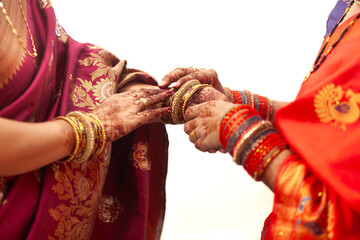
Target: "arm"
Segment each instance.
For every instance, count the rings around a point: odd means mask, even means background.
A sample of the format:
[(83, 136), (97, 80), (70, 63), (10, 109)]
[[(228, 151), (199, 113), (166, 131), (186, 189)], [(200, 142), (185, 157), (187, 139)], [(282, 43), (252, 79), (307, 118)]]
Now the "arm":
[(279, 170), (281, 165), (287, 157), (288, 157), (293, 153), (289, 150), (288, 149), (284, 150), (273, 159), (265, 170), (262, 176), (262, 181), (270, 190), (274, 191), (274, 187), (276, 182), (277, 174), (278, 176)]
[[(225, 149), (232, 155), (237, 164), (243, 164), (248, 173), (256, 179), (261, 180), (272, 190), (274, 189), (275, 181), (280, 167), (282, 163), (292, 152), (286, 148), (286, 144), (276, 132), (272, 131), (272, 126), (265, 123), (255, 110), (246, 105), (240, 105), (222, 101), (212, 101), (201, 104), (190, 107), (186, 112), (185, 120), (187, 121), (184, 127), (185, 132), (189, 135), (190, 141), (194, 143), (196, 148), (202, 151), (206, 151), (212, 153), (217, 151), (226, 152)], [(224, 138), (219, 134), (222, 132), (221, 125), (225, 116), (236, 107), (242, 108), (236, 111), (239, 118), (233, 117), (227, 119), (228, 124), (234, 124), (233, 127), (230, 125), (228, 129), (233, 129), (234, 131), (231, 135), (236, 136), (233, 146), (229, 149), (229, 138), (226, 139), (227, 146), (225, 146), (223, 141), (219, 141)], [(235, 135), (235, 129), (239, 129), (239, 135)], [(242, 138), (251, 145), (243, 144), (246, 142), (241, 142)], [(267, 143), (264, 147), (260, 147), (263, 143)], [(264, 169), (264, 171), (259, 171), (256, 169)], [(243, 124), (246, 128), (239, 127)], [(256, 166), (256, 168), (251, 169), (251, 166)], [(240, 157), (242, 154), (245, 158), (243, 159)], [(258, 137), (258, 140), (251, 138)], [(236, 146), (244, 146), (239, 148)], [(270, 162), (267, 166), (268, 160)], [(258, 120), (254, 121), (257, 117)], [(237, 125), (234, 123), (240, 123)]]
[[(72, 153), (75, 143), (75, 134), (71, 125), (63, 120), (59, 120), (40, 123), (30, 123), (22, 122), (0, 118), (0, 176), (10, 176), (32, 171), (66, 157)], [(159, 121), (164, 114), (168, 114), (169, 110), (165, 108), (153, 109), (144, 109), (144, 105), (138, 100), (145, 97), (149, 107), (157, 104), (163, 101), (170, 96), (171, 92), (158, 89), (143, 89), (136, 91), (131, 91), (124, 93), (113, 95), (106, 100), (93, 112), (103, 124), (105, 129), (107, 142), (112, 142), (131, 132), (142, 125)]]
[(74, 143), (74, 134), (72, 128), (67, 122), (62, 120), (39, 123), (28, 123), (0, 118), (0, 145), (2, 150), (0, 152), (0, 176), (9, 176), (23, 173), (40, 168), (51, 163), (67, 156), (71, 153)]

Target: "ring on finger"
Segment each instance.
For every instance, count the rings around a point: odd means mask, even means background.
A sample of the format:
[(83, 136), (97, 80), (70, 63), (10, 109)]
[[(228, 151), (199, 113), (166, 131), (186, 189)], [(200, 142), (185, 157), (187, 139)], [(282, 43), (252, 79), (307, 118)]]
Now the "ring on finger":
[(148, 105), (148, 100), (144, 98), (141, 98), (139, 99), (142, 104), (143, 104), (145, 109), (147, 109)]
[(189, 134), (190, 141), (192, 142), (196, 142), (197, 141), (197, 137), (194, 130)]
[(195, 68), (191, 66), (190, 68), (194, 71), (192, 72), (196, 72), (196, 68)]

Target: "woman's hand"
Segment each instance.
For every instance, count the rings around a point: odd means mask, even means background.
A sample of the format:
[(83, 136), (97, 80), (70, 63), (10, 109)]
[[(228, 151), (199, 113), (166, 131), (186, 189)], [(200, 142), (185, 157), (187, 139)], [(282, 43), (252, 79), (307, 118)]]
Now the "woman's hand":
[(186, 111), (185, 115), (185, 119), (187, 122), (184, 126), (184, 130), (189, 136), (190, 141), (195, 144), (195, 147), (201, 151), (206, 152), (214, 153), (218, 151), (226, 153), (226, 150), (222, 148), (222, 146), (219, 140), (219, 127), (222, 119), (229, 110), (234, 107), (233, 103), (222, 101), (216, 100), (218, 101), (211, 101), (190, 107)]
[(224, 101), (229, 102), (229, 101), (226, 96), (214, 88), (210, 87), (206, 87), (196, 92), (191, 98), (188, 102), (187, 106), (190, 107), (199, 104), (214, 100), (220, 100)]
[(114, 141), (131, 132), (142, 125), (160, 121), (161, 117), (170, 113), (170, 108), (157, 108), (156, 105), (166, 100), (171, 94), (171, 92), (167, 90), (155, 89), (139, 89), (113, 95), (107, 99), (92, 112), (102, 121), (105, 128), (108, 142)]
[(163, 88), (167, 88), (170, 84), (171, 87), (178, 88), (183, 85), (187, 81), (195, 79), (199, 81), (203, 84), (209, 84), (226, 96), (229, 100), (230, 99), (226, 90), (222, 86), (218, 78), (218, 76), (215, 70), (209, 69), (200, 68), (196, 68), (189, 67), (191, 68), (177, 68), (166, 75), (159, 84), (159, 87)]

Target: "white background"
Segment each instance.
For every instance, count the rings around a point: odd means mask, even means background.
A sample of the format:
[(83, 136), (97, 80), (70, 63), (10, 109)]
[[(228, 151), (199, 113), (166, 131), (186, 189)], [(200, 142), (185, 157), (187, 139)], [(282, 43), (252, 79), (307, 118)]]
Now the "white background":
[[(121, 59), (127, 59), (129, 67), (141, 69), (160, 79), (171, 70), (177, 67), (197, 67), (212, 68), (216, 70), (223, 85), (232, 89), (247, 90), (278, 100), (289, 101), (294, 99), (304, 77), (310, 68), (316, 55), (324, 35), (326, 20), (337, 0), (304, 0), (300, 1), (278, 0), (247, 1), (243, 0), (183, 0), (179, 1), (171, 0), (112, 0), (52, 0), (59, 20), (70, 36), (81, 42), (90, 42), (111, 51)], [(181, 126), (169, 126), (170, 154), (167, 184), (167, 209), (162, 240), (208, 240), (259, 239), (264, 220), (271, 211), (273, 195), (262, 183), (255, 183), (242, 168), (233, 164), (229, 155), (219, 154), (210, 154), (198, 152), (189, 141)]]

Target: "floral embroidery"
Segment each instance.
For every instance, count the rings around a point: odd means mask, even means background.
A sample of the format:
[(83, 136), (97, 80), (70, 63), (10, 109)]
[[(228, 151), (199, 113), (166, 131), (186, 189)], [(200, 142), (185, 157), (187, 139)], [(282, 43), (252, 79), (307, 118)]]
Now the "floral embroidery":
[[(3, 90), (8, 83), (14, 79), (14, 77), (23, 66), (24, 65), (27, 54), (23, 47), (18, 41), (13, 33), (11, 29), (8, 25), (2, 24), (1, 30), (0, 47), (0, 52), (7, 54), (1, 54), (0, 61), (1, 62), (0, 69), (0, 90)], [(11, 20), (16, 27), (16, 30), (22, 39), (24, 40), (28, 39), (26, 28), (26, 23), (28, 23), (27, 14), (23, 17), (21, 10), (22, 9), (16, 5), (20, 4), (16, 1), (8, 1), (4, 7), (12, 10), (10, 14)], [(27, 13), (28, 9), (28, 5), (27, 1), (21, 1), (22, 7)], [(1, 21), (6, 21), (2, 17), (1, 15)]]
[(333, 84), (328, 84), (319, 91), (315, 97), (314, 102), (315, 111), (321, 122), (325, 123), (329, 123), (336, 127), (340, 127), (342, 130), (346, 131), (346, 126), (355, 122), (359, 119), (360, 115), (360, 111), (359, 107), (360, 101), (360, 94), (355, 94), (350, 88), (345, 93), (341, 86), (336, 86)]
[(134, 144), (132, 148), (132, 152), (130, 154), (130, 159), (132, 160), (135, 167), (141, 170), (143, 170), (147, 171), (151, 170), (151, 161), (149, 160), (148, 153), (148, 142), (139, 142), (135, 144)]
[(78, 60), (80, 65), (86, 67), (92, 67), (96, 70), (90, 73), (91, 80), (88, 80), (80, 78), (72, 79), (72, 76), (70, 76), (72, 84), (71, 85), (71, 91), (70, 96), (73, 102), (74, 106), (85, 109), (93, 110), (108, 97), (112, 95), (116, 92), (116, 83), (118, 78), (120, 74), (120, 71), (116, 71), (112, 68), (116, 58), (112, 54), (105, 50), (99, 49), (95, 46), (87, 46), (91, 49), (98, 50), (97, 52), (90, 53), (90, 57)]
[(55, 32), (58, 38), (61, 42), (66, 43), (68, 42), (68, 36), (66, 32), (60, 24), (57, 18), (56, 20), (56, 28)]
[(99, 220), (100, 220), (107, 223), (112, 223), (116, 221), (120, 214), (124, 213), (124, 209), (122, 208), (118, 199), (112, 196), (107, 195), (103, 195), (100, 200), (98, 211), (98, 216)]
[(104, 78), (106, 79), (100, 79), (100, 80), (96, 86), (95, 85), (93, 90), (94, 92), (95, 100), (102, 102), (112, 95), (115, 94), (116, 85), (114, 81), (113, 81), (108, 78)]
[(105, 162), (106, 156), (103, 155), (95, 157), (82, 164), (71, 163), (63, 164), (54, 164), (52, 166), (57, 184), (52, 187), (53, 192), (58, 195), (58, 199), (63, 200), (63, 203), (49, 210), (50, 215), (58, 224), (53, 236), (49, 236), (49, 239), (90, 239), (93, 226), (96, 218), (96, 214), (103, 187), (106, 177), (109, 162)]

